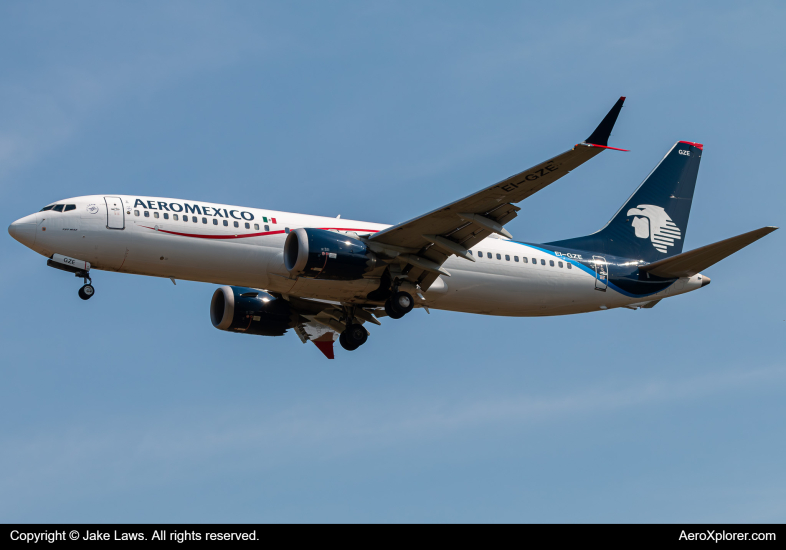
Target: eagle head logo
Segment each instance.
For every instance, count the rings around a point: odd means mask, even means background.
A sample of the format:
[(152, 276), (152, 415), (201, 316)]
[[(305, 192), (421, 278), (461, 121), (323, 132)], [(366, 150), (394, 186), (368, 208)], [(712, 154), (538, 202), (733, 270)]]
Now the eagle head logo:
[(628, 210), (627, 215), (634, 216), (632, 223), (637, 238), (650, 238), (653, 245), (659, 252), (666, 253), (669, 247), (674, 245), (676, 240), (681, 238), (681, 231), (671, 219), (662, 207), (644, 204)]

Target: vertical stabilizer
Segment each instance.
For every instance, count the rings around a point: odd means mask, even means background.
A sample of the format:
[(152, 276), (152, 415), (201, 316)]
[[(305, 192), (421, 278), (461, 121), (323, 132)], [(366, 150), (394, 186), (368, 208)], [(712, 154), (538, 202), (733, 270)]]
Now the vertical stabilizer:
[(549, 244), (654, 262), (682, 252), (703, 146), (697, 143), (682, 141), (676, 143), (628, 200), (603, 229), (591, 235), (554, 242)]

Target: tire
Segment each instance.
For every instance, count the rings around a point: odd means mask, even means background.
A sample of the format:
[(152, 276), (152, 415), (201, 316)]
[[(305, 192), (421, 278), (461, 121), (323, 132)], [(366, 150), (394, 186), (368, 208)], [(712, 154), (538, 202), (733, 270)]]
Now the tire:
[(348, 333), (347, 339), (357, 348), (361, 346), (366, 342), (368, 337), (368, 333), (362, 325), (358, 324), (350, 324), (345, 331)]
[(412, 310), (414, 306), (414, 299), (408, 292), (400, 291), (393, 294), (389, 300), (390, 306), (390, 310), (397, 314), (397, 318), (401, 318)]
[(95, 294), (95, 290), (93, 286), (88, 283), (79, 289), (78, 293), (79, 297), (83, 300), (87, 300), (91, 298)]
[(352, 348), (350, 344), (347, 341), (347, 340), (345, 332), (342, 332), (339, 337), (339, 343), (345, 350), (352, 351), (356, 348)]
[(390, 318), (395, 319), (399, 319), (404, 316), (403, 315), (398, 313), (392, 309), (391, 302), (389, 299), (388, 301), (386, 301), (384, 306), (385, 310), (385, 311)]
[(346, 350), (351, 351), (355, 350), (367, 341), (368, 334), (361, 324), (349, 324), (339, 338), (340, 343)]

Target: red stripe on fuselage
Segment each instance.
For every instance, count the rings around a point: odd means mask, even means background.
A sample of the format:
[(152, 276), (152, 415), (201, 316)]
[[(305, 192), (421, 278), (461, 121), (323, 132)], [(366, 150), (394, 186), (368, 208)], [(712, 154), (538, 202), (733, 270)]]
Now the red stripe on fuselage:
[[(285, 230), (272, 231), (256, 233), (231, 235), (219, 235), (191, 234), (158, 229), (158, 231), (169, 234), (194, 238), (213, 239), (223, 239), (221, 240), (248, 238), (252, 237), (272, 235), (285, 233)], [(378, 230), (362, 229), (336, 228), (319, 228), (325, 230), (354, 231), (375, 233)], [(153, 230), (157, 229), (146, 226), (140, 226)]]

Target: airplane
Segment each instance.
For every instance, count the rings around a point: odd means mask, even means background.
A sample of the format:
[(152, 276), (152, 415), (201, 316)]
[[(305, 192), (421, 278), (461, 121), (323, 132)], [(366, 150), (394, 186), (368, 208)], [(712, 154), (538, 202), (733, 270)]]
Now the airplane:
[(223, 331), (277, 337), (292, 329), (304, 343), (312, 341), (327, 358), (333, 359), (335, 339), (345, 350), (354, 351), (368, 341), (367, 324), (381, 325), (380, 318), (400, 319), (416, 308), (513, 317), (565, 315), (622, 308), (649, 309), (665, 299), (702, 288), (711, 282), (702, 271), (778, 228), (766, 227), (683, 253), (683, 248), (703, 144), (678, 140), (605, 226), (591, 235), (540, 244), (515, 240), (504, 226), (517, 217), (518, 204), (607, 149), (626, 151), (607, 144), (626, 97), (620, 98), (588, 138), (557, 156), (459, 200), (396, 226), (188, 200), (130, 195), (92, 195), (57, 201), (12, 223), (8, 230), (14, 239), (47, 258), (47, 265), (84, 279), (78, 296), (86, 301), (96, 294), (91, 279), (92, 269), (167, 278), (218, 284), (208, 308), (212, 325)]

